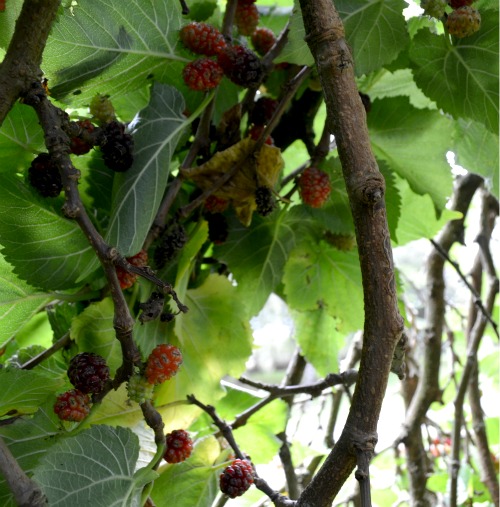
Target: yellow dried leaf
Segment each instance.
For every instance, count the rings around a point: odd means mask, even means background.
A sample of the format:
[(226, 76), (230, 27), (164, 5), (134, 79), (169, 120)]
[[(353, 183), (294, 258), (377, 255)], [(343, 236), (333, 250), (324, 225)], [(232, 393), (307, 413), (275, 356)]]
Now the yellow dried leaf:
[(237, 164), (239, 168), (231, 179), (215, 192), (214, 195), (231, 201), (239, 220), (247, 227), (251, 222), (252, 214), (256, 207), (254, 196), (258, 186), (266, 186), (273, 188), (277, 182), (280, 172), (284, 165), (280, 149), (265, 144), (258, 154), (251, 155), (255, 145), (255, 141), (249, 138), (245, 138), (229, 148), (216, 154), (207, 162), (199, 167), (182, 169), (183, 176), (192, 181), (203, 190), (210, 189), (219, 178), (232, 169)]

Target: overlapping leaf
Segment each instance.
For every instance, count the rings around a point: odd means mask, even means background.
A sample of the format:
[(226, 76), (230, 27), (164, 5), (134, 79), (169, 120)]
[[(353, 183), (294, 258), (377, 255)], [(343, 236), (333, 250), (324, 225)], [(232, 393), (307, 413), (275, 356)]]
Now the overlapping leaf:
[(0, 235), (3, 255), (8, 262), (14, 266), (14, 271), (21, 279), (26, 280), (33, 286), (54, 290), (74, 287), (81, 273), (94, 258), (94, 253), (85, 237), (76, 223), (65, 218), (58, 212), (51, 208), (47, 201), (39, 197), (16, 176), (4, 174), (0, 180)]
[(188, 125), (182, 113), (184, 109), (184, 100), (178, 91), (171, 87), (157, 84), (152, 90), (151, 101), (147, 108), (139, 113), (139, 119), (134, 136), (135, 146), (133, 166), (128, 172), (115, 175), (111, 216), (106, 238), (111, 244), (117, 246), (121, 254), (134, 254), (139, 251), (154, 219), (164, 193), (169, 173), (172, 155), (183, 130)]
[(108, 507), (114, 505), (131, 507), (138, 504), (144, 484), (133, 477), (139, 450), (138, 437), (128, 429), (97, 425), (75, 436), (61, 441), (52, 447), (40, 461), (34, 472), (34, 480), (41, 485), (52, 507), (73, 507), (77, 505), (92, 505), (96, 507)]
[(28, 321), (54, 297), (50, 294), (38, 291), (20, 279), (13, 273), (12, 266), (6, 262), (0, 251), (0, 348)]
[(452, 144), (452, 128), (451, 121), (437, 111), (416, 109), (411, 106), (408, 99), (404, 97), (394, 97), (374, 101), (368, 117), (368, 123), (372, 145), (377, 158), (384, 160), (392, 171), (408, 180), (413, 190), (421, 194), (428, 193), (438, 208), (443, 209), (446, 203), (447, 196), (451, 195), (452, 189), (452, 177), (450, 168), (447, 162), (446, 155)]
[(436, 35), (425, 29), (419, 31), (413, 39), (410, 48), (410, 56), (417, 85), (441, 108), (455, 117), (469, 118), (483, 123), (489, 130), (498, 134), (498, 115), (499, 111), (498, 92), (498, 67), (499, 63), (498, 40), (498, 11), (482, 11), (482, 24), (480, 30), (474, 35), (450, 43), (446, 35)]
[(66, 11), (53, 28), (44, 55), (43, 68), (49, 79), (52, 94), (57, 98), (72, 99), (80, 104), (86, 104), (95, 93), (99, 92), (117, 95), (140, 88), (153, 79), (165, 82), (180, 81), (180, 72), (187, 59), (178, 53), (178, 30), (182, 21), (180, 3), (163, 0), (131, 0), (124, 9), (121, 0), (82, 0)]

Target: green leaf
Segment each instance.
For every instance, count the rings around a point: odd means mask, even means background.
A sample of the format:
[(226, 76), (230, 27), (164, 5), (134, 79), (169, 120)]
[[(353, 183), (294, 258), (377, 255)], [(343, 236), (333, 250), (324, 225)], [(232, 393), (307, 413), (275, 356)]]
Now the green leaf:
[(215, 437), (208, 437), (196, 443), (191, 457), (184, 462), (166, 467), (155, 482), (151, 497), (156, 505), (169, 505), (177, 507), (211, 507), (215, 498), (219, 492), (218, 481), (221, 470), (213, 464), (220, 452), (220, 447)]
[(52, 378), (43, 373), (32, 370), (23, 370), (16, 368), (12, 368), (6, 369), (0, 369), (0, 384), (2, 388), (0, 392), (0, 416), (8, 415), (21, 415), (34, 413), (48, 396), (56, 391), (64, 384), (64, 380), (60, 378)]
[(24, 325), (28, 321), (53, 299), (52, 295), (38, 291), (17, 277), (13, 272), (12, 266), (7, 263), (0, 250), (0, 348), (4, 347), (7, 341), (19, 331)]
[(91, 97), (97, 93), (107, 93), (113, 96), (126, 93), (142, 87), (153, 79), (162, 82), (168, 82), (175, 76), (180, 77), (182, 67), (188, 59), (178, 39), (178, 31), (182, 22), (180, 2), (148, 0), (131, 0), (124, 9), (121, 0), (80, 0), (77, 5), (72, 5), (54, 26), (49, 37), (42, 66), (51, 86), (51, 94), (57, 98), (71, 99), (80, 104), (88, 104)]
[(358, 80), (358, 84), (361, 91), (369, 95), (372, 100), (399, 96), (407, 96), (412, 106), (418, 109), (426, 108), (431, 109), (436, 109), (436, 104), (423, 94), (423, 93), (417, 86), (414, 80), (413, 75), (409, 68), (395, 70), (393, 73), (383, 68), (373, 73), (368, 76), (364, 76)]
[(0, 129), (0, 172), (8, 172), (13, 173), (17, 171), (22, 172), (26, 170), (34, 157), (34, 153), (45, 151), (43, 132), (40, 126), (36, 113), (32, 108), (22, 104), (16, 103), (5, 119)]
[(404, 0), (337, 0), (335, 4), (344, 24), (348, 42), (352, 49), (356, 74), (359, 75), (366, 74), (387, 64), (394, 60), (398, 55), (409, 44), (409, 38), (406, 26), (406, 22), (402, 12), (408, 5)]
[(256, 315), (263, 306), (271, 293), (280, 282), (282, 276), (284, 264), (295, 242), (294, 220), (289, 217), (287, 213), (276, 213), (266, 219), (254, 217), (251, 226), (247, 228), (235, 221), (230, 226), (230, 234), (226, 243), (214, 249), (215, 257), (226, 263), (235, 277), (238, 284), (238, 291), (248, 308), (251, 315)]
[(0, 231), (1, 243), (4, 248), (2, 252), (8, 262), (14, 266), (14, 272), (22, 279), (37, 287), (55, 290), (74, 287), (81, 273), (94, 258), (93, 251), (77, 224), (63, 217), (50, 206), (47, 201), (38, 196), (17, 177), (4, 174), (0, 178)]
[(451, 170), (447, 162), (446, 154), (452, 144), (451, 140), (452, 126), (451, 121), (437, 111), (419, 110), (412, 107), (407, 98), (398, 97), (378, 100), (374, 101), (368, 119), (368, 123), (372, 145), (375, 155), (386, 162), (391, 170), (408, 180), (413, 190), (420, 194), (429, 193), (438, 209), (443, 209), (446, 203), (447, 197), (452, 193), (452, 179)]
[(111, 216), (106, 238), (109, 243), (116, 246), (123, 255), (134, 255), (140, 250), (158, 209), (166, 187), (172, 155), (182, 132), (188, 123), (182, 113), (184, 109), (184, 100), (178, 91), (171, 87), (162, 85), (155, 85), (152, 90), (150, 105), (139, 114), (139, 119), (134, 135), (135, 149), (135, 159), (132, 168), (124, 173), (117, 173), (114, 180)]
[(470, 120), (460, 120), (456, 124), (455, 134), (454, 137), (455, 141), (453, 149), (456, 155), (456, 163), (462, 166), (469, 171), (482, 175), (488, 180), (488, 188), (498, 199), (499, 195), (499, 142), (498, 137), (486, 129), (482, 123), (477, 122)]
[[(41, 458), (48, 450), (53, 445), (58, 441), (58, 436), (64, 434), (59, 420), (53, 411), (53, 404), (55, 400), (49, 399), (46, 404), (30, 418), (23, 418), (16, 420), (13, 424), (0, 426), (0, 437), (2, 437), (20, 466), (26, 473), (30, 474)], [(6, 483), (2, 474), (0, 474), (0, 505), (7, 507), (18, 505), (13, 501), (12, 494)]]
[(183, 355), (183, 363), (176, 376), (158, 387), (156, 393), (156, 403), (160, 404), (184, 399), (189, 394), (194, 393), (206, 403), (211, 403), (221, 397), (220, 379), (226, 375), (238, 376), (244, 371), (246, 362), (251, 352), (252, 335), (248, 322), (246, 309), (236, 295), (237, 290), (226, 277), (211, 274), (202, 286), (187, 291), (184, 300), (189, 309), (189, 313), (177, 315), (174, 322), (176, 338), (166, 336), (164, 341), (170, 341), (178, 345)]
[[(339, 319), (338, 328), (343, 331), (354, 331), (362, 328), (364, 314), (361, 275), (357, 250), (342, 253), (321, 240), (321, 243), (303, 242), (293, 251), (286, 265), (284, 279), (284, 290), (290, 307), (297, 310), (306, 311), (324, 307), (330, 315)], [(351, 302), (347, 306), (346, 301)]]
[(435, 101), (438, 106), (456, 118), (463, 117), (481, 122), (491, 131), (498, 134), (498, 64), (499, 60), (498, 47), (498, 12), (494, 11), (481, 11), (482, 23), (480, 30), (472, 36), (458, 40), (454, 39), (452, 45), (446, 35), (436, 35), (425, 29), (418, 32), (412, 41), (410, 49), (410, 55), (416, 83), (428, 97)]
[(34, 472), (33, 479), (42, 486), (50, 505), (56, 507), (73, 507), (77, 505), (91, 505), (95, 507), (108, 507), (112, 505), (133, 506), (139, 504), (142, 487), (141, 480), (138, 485), (133, 477), (139, 451), (138, 437), (128, 429), (97, 425), (71, 438), (67, 438), (59, 442), (50, 449), (40, 461)]
[(87, 351), (97, 353), (105, 359), (112, 373), (122, 364), (122, 351), (120, 343), (116, 338), (115, 330), (113, 326), (114, 312), (114, 306), (111, 298), (106, 298), (99, 302), (91, 303), (83, 312), (73, 319), (71, 327), (71, 335), (73, 339), (77, 344), (80, 352)]
[(439, 219), (436, 216), (435, 209), (429, 196), (427, 195), (422, 196), (415, 194), (404, 180), (398, 179), (398, 186), (400, 190), (402, 203), (401, 214), (398, 224), (397, 231), (397, 245), (401, 246), (411, 241), (424, 238), (431, 238), (450, 220), (461, 218), (463, 214), (446, 209), (443, 210)]
[(306, 358), (314, 367), (320, 376), (325, 377), (327, 374), (337, 372), (339, 367), (338, 360), (338, 352), (344, 347), (345, 341), (345, 335), (337, 331), (338, 321), (327, 313), (327, 309), (321, 306), (314, 310), (301, 312), (297, 311), (292, 312), (295, 326), (295, 336), (303, 354)]

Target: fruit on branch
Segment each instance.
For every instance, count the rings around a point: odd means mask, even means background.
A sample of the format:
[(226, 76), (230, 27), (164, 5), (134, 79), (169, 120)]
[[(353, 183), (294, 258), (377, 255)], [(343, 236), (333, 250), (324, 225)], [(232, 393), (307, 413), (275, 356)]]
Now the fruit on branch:
[(481, 23), (481, 17), (479, 11), (469, 6), (465, 6), (457, 9), (448, 15), (445, 25), (450, 34), (458, 38), (462, 38), (467, 37), (475, 33), (480, 29)]
[(259, 13), (255, 3), (250, 3), (246, 1), (238, 1), (236, 7), (235, 13), (234, 22), (238, 30), (241, 35), (249, 36), (253, 34), (258, 25), (259, 21)]
[(134, 159), (133, 154), (134, 141), (131, 135), (125, 131), (125, 125), (117, 121), (113, 121), (104, 126), (99, 141), (100, 148), (103, 156), (103, 160), (107, 167), (116, 172), (124, 172), (131, 168)]
[(179, 35), (180, 39), (188, 49), (197, 54), (201, 54), (207, 56), (216, 56), (227, 44), (222, 34), (218, 29), (211, 25), (203, 22), (192, 22), (181, 28)]
[(259, 55), (264, 56), (271, 48), (275, 43), (277, 39), (272, 30), (262, 27), (260, 27), (255, 30), (251, 36), (251, 41), (253, 46), (255, 50)]
[(344, 251), (349, 251), (356, 247), (356, 239), (354, 235), (344, 234), (338, 234), (330, 232), (331, 231), (326, 231), (324, 235), (325, 240), (330, 244), (339, 250)]
[(243, 46), (227, 46), (218, 55), (217, 60), (223, 70), (225, 75), (235, 84), (245, 87), (254, 87), (259, 85), (263, 75), (263, 68), (259, 57), (251, 50)]
[(235, 459), (229, 466), (225, 468), (219, 479), (220, 490), (225, 494), (231, 498), (235, 498), (244, 494), (249, 488), (254, 481), (252, 467), (250, 463), (245, 460)]
[[(248, 133), (250, 138), (255, 141), (257, 141), (263, 133), (265, 129), (265, 125), (253, 125), (250, 129)], [(271, 136), (267, 136), (264, 142), (269, 146), (273, 146), (274, 145), (274, 141), (272, 137)]]
[(205, 200), (204, 205), (204, 211), (211, 214), (219, 213), (223, 213), (227, 209), (229, 205), (229, 201), (226, 199), (218, 197), (212, 194)]
[(449, 4), (453, 9), (457, 9), (464, 6), (469, 6), (476, 0), (449, 0)]
[(82, 421), (90, 413), (90, 399), (88, 395), (76, 389), (72, 389), (58, 396), (54, 405), (54, 411), (61, 420), (76, 422)]
[(139, 308), (142, 312), (139, 317), (139, 321), (143, 324), (144, 322), (148, 322), (154, 320), (160, 316), (162, 312), (164, 304), (165, 299), (163, 294), (159, 292), (153, 292), (146, 302), (142, 303), (139, 303)]
[(189, 88), (195, 91), (207, 91), (217, 87), (222, 79), (224, 73), (222, 68), (216, 61), (206, 58), (202, 58), (189, 63), (183, 68), (182, 76), (185, 83)]
[(273, 212), (276, 207), (276, 200), (274, 195), (272, 191), (269, 187), (265, 186), (261, 186), (256, 189), (255, 195), (255, 199), (257, 207), (257, 212), (263, 217), (267, 216)]
[(103, 388), (105, 384), (110, 378), (110, 374), (109, 369), (104, 358), (97, 354), (90, 352), (84, 352), (78, 354), (71, 359), (67, 372), (69, 380), (74, 387), (85, 394), (90, 393), (99, 393)]
[(164, 455), (164, 459), (169, 463), (173, 464), (182, 462), (189, 458), (193, 449), (193, 442), (188, 433), (182, 429), (174, 430), (166, 435), (166, 449)]
[(208, 223), (208, 236), (210, 241), (217, 245), (220, 245), (224, 243), (228, 237), (229, 229), (227, 220), (225, 216), (219, 213), (206, 216)]
[(304, 203), (314, 208), (319, 208), (323, 206), (330, 196), (331, 190), (330, 178), (329, 178), (328, 174), (318, 168), (311, 166), (304, 171), (300, 177), (298, 183), (300, 195)]
[(258, 125), (266, 125), (271, 119), (279, 104), (277, 100), (267, 96), (263, 96), (258, 99), (254, 104), (252, 109), (249, 114), (249, 122)]
[(169, 344), (160, 344), (153, 350), (148, 358), (145, 373), (148, 382), (154, 385), (161, 384), (175, 375), (182, 363), (182, 354), (178, 348)]
[(154, 385), (148, 382), (146, 378), (136, 372), (135, 374), (131, 376), (126, 386), (129, 399), (138, 403), (142, 403), (146, 401), (151, 399), (153, 395)]
[[(93, 146), (79, 136), (71, 138), (70, 145), (70, 153), (77, 155), (82, 155), (87, 153), (91, 150)], [(76, 122), (80, 128), (82, 133), (84, 131), (90, 135), (95, 129), (95, 127), (90, 120), (86, 119), (87, 120), (80, 120)]]
[(424, 10), (424, 14), (438, 19), (444, 16), (446, 6), (448, 5), (448, 0), (421, 0), (420, 6)]
[(94, 122), (101, 126), (103, 126), (115, 120), (116, 116), (114, 108), (110, 99), (108, 95), (96, 94), (92, 99), (89, 106), (89, 110), (91, 115)]
[[(129, 272), (117, 265), (116, 270), (118, 279), (120, 286), (123, 290), (127, 289), (134, 285), (134, 284), (138, 278), (137, 274)], [(148, 262), (148, 253), (144, 250), (140, 250), (138, 253), (131, 257), (126, 258), (127, 262), (137, 267), (143, 267), (147, 266)]]
[(51, 156), (47, 153), (41, 153), (32, 161), (28, 171), (28, 179), (30, 184), (44, 197), (57, 197), (62, 190), (63, 186), (59, 170), (53, 162)]
[(183, 248), (188, 239), (185, 228), (178, 222), (174, 220), (167, 228), (160, 238), (160, 241), (154, 252), (154, 259), (156, 267), (159, 269), (163, 268), (167, 263), (173, 259), (177, 252)]

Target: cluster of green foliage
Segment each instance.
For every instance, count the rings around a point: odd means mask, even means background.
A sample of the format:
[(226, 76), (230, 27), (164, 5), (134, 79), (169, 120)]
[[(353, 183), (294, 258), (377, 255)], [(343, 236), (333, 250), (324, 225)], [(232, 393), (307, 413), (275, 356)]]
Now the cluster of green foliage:
[[(122, 362), (122, 351), (113, 327), (114, 309), (98, 259), (79, 226), (61, 213), (64, 196), (44, 200), (27, 184), (26, 171), (35, 155), (47, 150), (35, 111), (17, 102), (0, 129), (0, 418), (21, 417), (13, 424), (0, 426), (0, 433), (21, 465), (43, 488), (53, 505), (138, 505), (146, 485), (154, 481), (150, 494), (157, 505), (210, 506), (218, 494), (217, 479), (229, 456), (214, 436), (208, 417), (184, 401), (192, 393), (230, 420), (257, 401), (251, 395), (221, 387), (221, 378), (241, 375), (252, 352), (251, 318), (259, 313), (273, 292), (287, 303), (295, 324), (295, 340), (320, 377), (339, 370), (338, 355), (351, 333), (363, 328), (363, 295), (357, 250), (341, 251), (328, 241), (329, 235), (355, 235), (337, 151), (332, 151), (320, 167), (330, 175), (333, 193), (325, 207), (316, 211), (301, 203), (297, 192), (268, 217), (253, 216), (248, 226), (228, 211), (229, 235), (224, 244), (214, 245), (208, 240), (208, 226), (201, 213), (194, 213), (185, 224), (190, 239), (174, 260), (156, 274), (172, 285), (189, 311), (168, 322), (137, 322), (132, 333), (144, 359), (159, 343), (171, 342), (181, 348), (185, 362), (176, 377), (155, 389), (154, 402), (168, 430), (183, 427), (197, 435), (194, 454), (186, 463), (150, 470), (156, 448), (139, 406), (128, 401), (125, 385), (107, 395), (82, 424), (62, 424), (53, 412), (55, 395), (70, 388), (66, 373), (68, 360), (78, 352), (93, 351), (105, 357), (113, 375)], [(451, 40), (444, 32), (440, 21), (421, 16), (404, 19), (404, 0), (336, 0), (353, 54), (359, 90), (370, 96), (372, 105), (367, 117), (372, 147), (387, 184), (386, 205), (393, 246), (403, 246), (416, 239), (433, 237), (456, 213), (446, 209), (454, 179), (445, 154), (453, 150), (457, 163), (485, 177), (498, 198), (498, 4), (492, 0), (478, 0), (475, 5), (482, 14), (481, 30), (467, 39)], [(42, 63), (53, 103), (67, 111), (73, 119), (88, 117), (88, 103), (97, 92), (110, 96), (120, 121), (131, 123), (135, 145), (135, 162), (127, 173), (114, 173), (105, 167), (98, 150), (73, 159), (82, 176), (79, 186), (82, 202), (105, 240), (126, 257), (141, 250), (163, 198), (189, 148), (193, 123), (215, 96), (214, 126), (246, 92), (225, 78), (216, 92), (206, 96), (188, 89), (181, 78), (183, 67), (195, 57), (178, 40), (179, 29), (191, 19), (221, 25), (224, 6), (216, 0), (192, 0), (189, 15), (182, 15), (180, 2), (169, 0), (80, 0), (64, 4), (49, 36)], [(280, 447), (276, 434), (284, 430), (288, 405), (277, 399), (236, 433), (236, 439), (257, 465), (270, 462)], [(259, 3), (262, 25), (278, 34), (290, 22), (288, 42), (276, 61), (301, 66), (314, 64), (304, 39), (300, 9), (289, 0)], [(6, 11), (0, 14), (0, 58), (5, 54), (23, 2), (9, 0)], [(72, 344), (30, 371), (18, 367), (69, 332)], [(282, 153), (285, 176), (310, 160), (299, 140)], [(139, 315), (138, 303), (147, 300), (155, 287), (143, 278), (125, 294), (134, 316)], [(276, 98), (288, 77), (286, 69), (273, 72), (264, 92)], [(170, 215), (187, 203), (197, 187), (185, 180)], [(12, 495), (0, 477), (0, 505), (13, 505)], [(318, 139), (326, 119), (323, 106), (314, 120)], [(313, 73), (298, 93), (316, 85)], [(286, 196), (294, 182), (276, 191)], [(219, 261), (216, 265), (202, 262), (208, 256)], [(232, 277), (221, 274), (221, 264)]]

